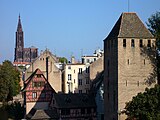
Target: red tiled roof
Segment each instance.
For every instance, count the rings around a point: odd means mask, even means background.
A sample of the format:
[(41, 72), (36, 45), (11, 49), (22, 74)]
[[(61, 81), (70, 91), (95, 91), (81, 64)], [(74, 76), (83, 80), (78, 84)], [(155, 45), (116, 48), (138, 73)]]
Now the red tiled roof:
[(13, 62), (13, 64), (32, 64), (29, 62)]

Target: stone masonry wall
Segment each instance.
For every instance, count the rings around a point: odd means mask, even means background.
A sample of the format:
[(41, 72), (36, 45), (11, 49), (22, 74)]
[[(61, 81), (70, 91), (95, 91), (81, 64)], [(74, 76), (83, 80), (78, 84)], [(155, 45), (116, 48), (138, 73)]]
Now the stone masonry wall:
[[(130, 38), (126, 38), (126, 47), (123, 47), (123, 40), (124, 39), (120, 38), (118, 40), (118, 111), (122, 111), (124, 108), (126, 104), (125, 103), (133, 99), (132, 98), (132, 97), (137, 95), (137, 93), (142, 92), (144, 91), (146, 87), (150, 87), (145, 84), (145, 80), (146, 80), (150, 73), (152, 73), (153, 68), (149, 59), (146, 57), (142, 55), (141, 49), (143, 49), (144, 48), (140, 48), (139, 43), (140, 39), (134, 38), (133, 38), (135, 43), (135, 47), (131, 47), (131, 40)], [(146, 47), (147, 45), (148, 39), (143, 39), (143, 43)], [(153, 39), (151, 43), (154, 44), (154, 39)]]

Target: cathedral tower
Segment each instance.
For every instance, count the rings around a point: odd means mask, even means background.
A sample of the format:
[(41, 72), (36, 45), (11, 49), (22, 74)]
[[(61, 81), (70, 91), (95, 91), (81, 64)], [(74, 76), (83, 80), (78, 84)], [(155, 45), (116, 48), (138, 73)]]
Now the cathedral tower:
[(17, 27), (16, 36), (15, 51), (14, 62), (23, 62), (23, 56), (24, 42), (23, 32), (21, 22), (20, 16), (19, 14), (18, 26)]
[(21, 22), (20, 16), (19, 14), (18, 27), (17, 25), (16, 38), (15, 48), (14, 63), (15, 61), (17, 65), (18, 64), (22, 62), (27, 63), (33, 62), (37, 57), (38, 55), (38, 48), (34, 47), (33, 46), (28, 48), (24, 48), (24, 39), (22, 27)]

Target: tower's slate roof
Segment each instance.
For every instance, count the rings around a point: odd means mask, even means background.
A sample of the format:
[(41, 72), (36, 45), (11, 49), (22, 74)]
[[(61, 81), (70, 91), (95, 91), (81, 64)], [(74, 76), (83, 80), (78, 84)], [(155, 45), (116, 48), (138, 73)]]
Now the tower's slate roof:
[(122, 13), (120, 17), (109, 34), (105, 40), (108, 39), (116, 37), (125, 38), (123, 37), (128, 38), (153, 38), (153, 36), (150, 32), (145, 26), (139, 18), (136, 13)]

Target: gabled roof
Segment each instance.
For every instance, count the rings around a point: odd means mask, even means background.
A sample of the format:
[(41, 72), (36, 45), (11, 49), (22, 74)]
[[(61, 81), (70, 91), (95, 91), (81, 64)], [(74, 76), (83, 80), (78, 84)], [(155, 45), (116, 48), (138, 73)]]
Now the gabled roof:
[(55, 99), (58, 106), (58, 108), (81, 108), (92, 107), (96, 107), (96, 105), (95, 100), (93, 96), (89, 94), (81, 93), (82, 94), (77, 93), (71, 94), (73, 93), (68, 94), (64, 94), (60, 93), (61, 94), (54, 94)]
[(145, 26), (139, 18), (136, 13), (122, 13), (120, 17), (109, 34), (105, 40), (107, 39), (116, 38), (114, 37), (127, 38), (154, 38), (154, 37), (150, 32)]
[(25, 85), (23, 89), (21, 90), (24, 91), (25, 90), (31, 81), (34, 77), (36, 75), (42, 75), (45, 80), (47, 83), (51, 88), (54, 92), (56, 91), (52, 88), (50, 84), (45, 77), (42, 72), (38, 67), (30, 76), (27, 80), (24, 81)]
[(28, 113), (26, 117), (27, 119), (36, 120), (41, 120), (48, 119), (46, 120), (51, 119), (57, 120), (59, 117), (58, 113), (56, 112), (58, 111), (52, 110), (45, 110), (39, 109), (41, 110), (37, 110), (33, 108), (32, 108), (30, 112)]

